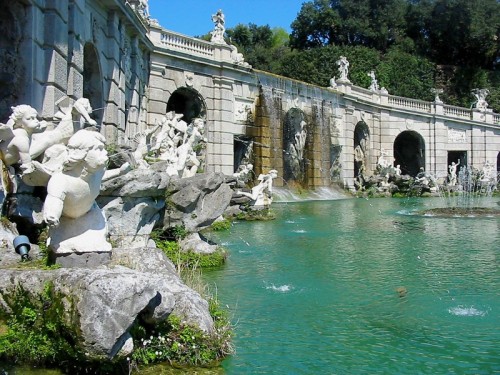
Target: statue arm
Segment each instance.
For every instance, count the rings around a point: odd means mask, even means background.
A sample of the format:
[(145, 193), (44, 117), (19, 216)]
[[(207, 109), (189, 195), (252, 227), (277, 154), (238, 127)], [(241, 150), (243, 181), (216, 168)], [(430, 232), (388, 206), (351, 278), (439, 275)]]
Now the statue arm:
[(48, 193), (44, 203), (43, 212), (43, 216), (44, 220), (48, 225), (53, 226), (57, 226), (63, 211), (64, 200), (66, 195), (63, 185), (65, 182), (55, 176), (50, 179), (47, 189)]
[(74, 103), (74, 109), (76, 109), (84, 118), (90, 125), (96, 126), (97, 124), (97, 122), (91, 118), (84, 105), (78, 100)]

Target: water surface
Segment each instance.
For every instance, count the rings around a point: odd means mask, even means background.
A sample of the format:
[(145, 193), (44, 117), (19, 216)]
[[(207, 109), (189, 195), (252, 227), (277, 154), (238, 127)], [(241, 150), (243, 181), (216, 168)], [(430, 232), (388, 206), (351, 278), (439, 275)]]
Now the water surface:
[[(270, 222), (235, 222), (230, 232), (212, 235), (214, 239), (228, 248), (230, 255), (225, 268), (205, 273), (206, 282), (217, 286), (219, 299), (229, 307), (234, 321), (236, 354), (222, 363), (226, 374), (487, 374), (500, 373), (500, 311), (498, 259), (500, 253), (499, 218), (437, 218), (412, 215), (415, 210), (440, 206), (440, 199), (360, 199), (273, 204), (277, 219)], [(497, 205), (495, 198), (481, 202), (486, 206)]]

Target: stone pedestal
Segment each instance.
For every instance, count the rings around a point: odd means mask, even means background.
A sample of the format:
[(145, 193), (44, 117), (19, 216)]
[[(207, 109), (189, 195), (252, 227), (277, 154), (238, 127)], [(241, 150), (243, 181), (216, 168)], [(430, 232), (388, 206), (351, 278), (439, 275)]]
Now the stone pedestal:
[[(59, 225), (50, 228), (48, 245), (52, 258), (56, 263), (68, 266), (75, 263), (91, 264), (102, 263), (102, 260), (110, 257), (112, 245), (106, 239), (106, 220), (100, 209), (95, 202), (90, 211), (78, 218), (74, 219), (62, 216)], [(84, 257), (78, 260), (79, 256)]]

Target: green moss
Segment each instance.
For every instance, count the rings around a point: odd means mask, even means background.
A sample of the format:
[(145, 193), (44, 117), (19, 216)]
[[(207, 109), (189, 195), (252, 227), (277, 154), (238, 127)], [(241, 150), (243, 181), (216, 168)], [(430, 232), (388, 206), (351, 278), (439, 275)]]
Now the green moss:
[(230, 229), (231, 225), (231, 221), (226, 219), (212, 223), (210, 229), (214, 231), (225, 231)]
[(167, 361), (176, 366), (208, 366), (217, 365), (221, 359), (234, 352), (231, 343), (231, 327), (228, 317), (227, 312), (221, 309), (218, 302), (214, 299), (209, 300), (209, 310), (214, 322), (214, 329), (213, 333), (207, 333), (182, 321), (178, 316), (170, 315), (166, 322), (159, 326), (153, 331), (149, 330), (146, 326), (137, 323), (131, 331), (136, 348), (132, 355), (132, 360), (135, 365), (144, 365)]
[(264, 221), (273, 220), (277, 217), (276, 216), (272, 210), (268, 209), (265, 209), (261, 210), (250, 210), (244, 211), (240, 213), (236, 216), (236, 219), (240, 220), (253, 221)]
[(0, 359), (17, 363), (29, 363), (39, 365), (49, 365), (56, 364), (62, 360), (77, 358), (81, 356), (75, 345), (74, 338), (76, 333), (73, 327), (69, 327), (61, 317), (72, 312), (67, 310), (60, 295), (54, 292), (52, 283), (46, 283), (43, 290), (40, 294), (33, 294), (27, 291), (23, 286), (19, 285), (13, 293), (4, 296), (4, 300), (12, 311), (9, 315), (2, 311), (4, 325), (3, 334), (0, 335)]
[(0, 361), (15, 364), (28, 364), (37, 366), (61, 368), (65, 373), (82, 374), (94, 373), (99, 374), (114, 374), (123, 373), (123, 369), (120, 365), (127, 366), (124, 360), (110, 361), (106, 358), (90, 359), (86, 356), (84, 350), (78, 346), (75, 337), (82, 337), (78, 327), (68, 323), (78, 321), (75, 302), (55, 291), (52, 282), (47, 282), (40, 293), (32, 292), (20, 285), (11, 294), (2, 295), (11, 312), (0, 311)]
[(184, 238), (188, 233), (184, 227), (175, 227), (165, 231), (159, 230), (155, 230), (151, 233), (151, 237), (155, 242), (157, 247), (162, 250), (165, 254), (177, 267), (179, 269), (207, 268), (218, 267), (224, 264), (227, 257), (227, 252), (223, 247), (218, 247), (214, 253), (208, 254), (202, 254), (191, 251), (183, 251), (179, 245), (178, 240)]

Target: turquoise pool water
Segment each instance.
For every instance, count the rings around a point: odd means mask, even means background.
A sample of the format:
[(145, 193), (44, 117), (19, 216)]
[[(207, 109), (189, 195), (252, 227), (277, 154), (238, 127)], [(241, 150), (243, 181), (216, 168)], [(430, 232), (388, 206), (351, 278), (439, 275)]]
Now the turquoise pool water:
[[(226, 247), (230, 254), (226, 267), (205, 273), (205, 281), (217, 288), (219, 300), (228, 305), (235, 327), (236, 354), (223, 362), (225, 374), (500, 374), (500, 284), (498, 260), (500, 253), (499, 218), (444, 218), (415, 216), (411, 213), (422, 208), (439, 207), (442, 201), (438, 199), (358, 199), (272, 204), (278, 219), (270, 222), (235, 222), (229, 232), (212, 234), (212, 238)], [(497, 206), (498, 198), (481, 201), (485, 206)]]

